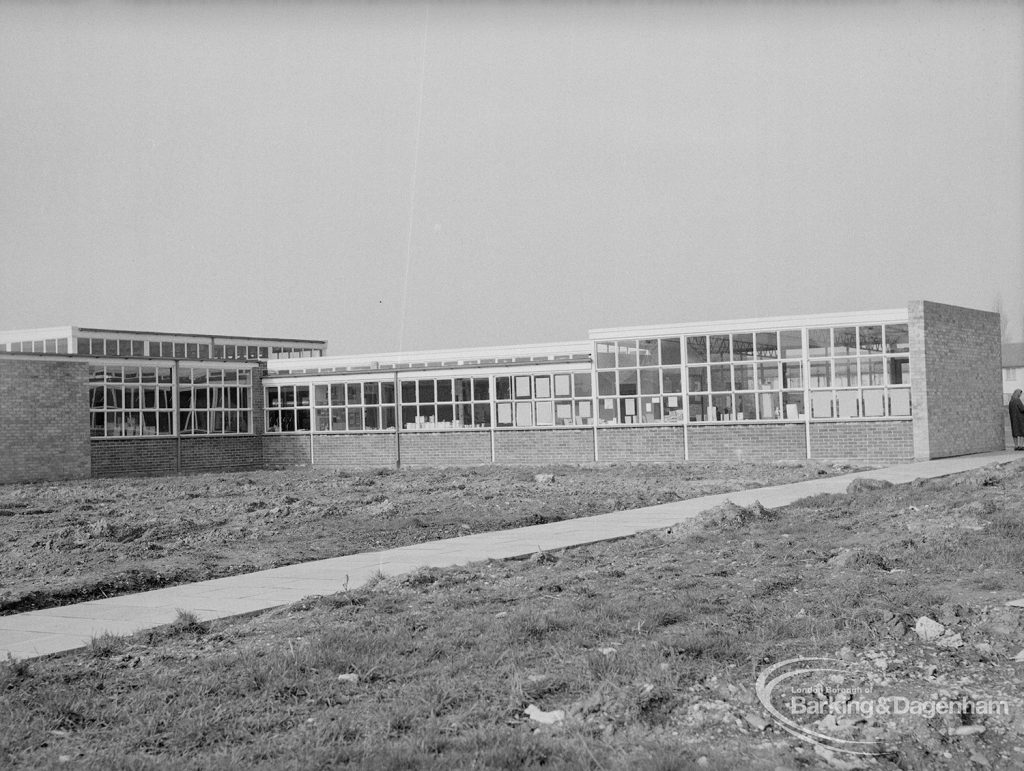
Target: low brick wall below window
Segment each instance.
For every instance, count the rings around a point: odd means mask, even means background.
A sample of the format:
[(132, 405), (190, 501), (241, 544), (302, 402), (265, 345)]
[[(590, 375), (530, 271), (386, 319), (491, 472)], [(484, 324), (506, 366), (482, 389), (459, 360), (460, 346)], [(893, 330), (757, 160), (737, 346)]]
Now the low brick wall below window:
[(251, 470), (263, 468), (260, 437), (252, 436), (195, 436), (181, 438), (181, 463), (180, 472), (185, 473), (195, 473), (207, 471), (234, 471)]
[(909, 420), (884, 420), (856, 422), (812, 422), (810, 427), (811, 455), (812, 459), (850, 459), (877, 462), (907, 462), (914, 459), (914, 446), (913, 423)]
[(147, 437), (143, 438), (117, 438), (94, 440), (90, 442), (92, 477), (105, 477), (176, 474), (178, 470), (178, 459), (177, 440), (173, 437)]
[(495, 432), (495, 463), (502, 464), (588, 463), (594, 461), (593, 446), (593, 428), (560, 428), (558, 429), (529, 429), (499, 430)]
[(263, 464), (265, 468), (280, 468), (284, 467), (311, 464), (310, 449), (310, 434), (266, 434), (261, 437)]
[(346, 467), (381, 467), (394, 466), (396, 457), (395, 440), (395, 433), (353, 433), (313, 434), (313, 451), (314, 465)]
[(486, 430), (458, 429), (443, 431), (405, 431), (401, 433), (401, 461), (403, 466), (449, 466), (486, 464), (491, 462), (490, 432)]
[(806, 427), (804, 423), (753, 423), (731, 422), (717, 425), (692, 425), (688, 427), (689, 453), (690, 460), (722, 460), (745, 461), (799, 460), (807, 458), (806, 437)]
[(639, 426), (598, 428), (597, 435), (598, 459), (602, 462), (656, 462), (683, 461), (685, 457), (685, 427), (681, 424), (670, 426)]

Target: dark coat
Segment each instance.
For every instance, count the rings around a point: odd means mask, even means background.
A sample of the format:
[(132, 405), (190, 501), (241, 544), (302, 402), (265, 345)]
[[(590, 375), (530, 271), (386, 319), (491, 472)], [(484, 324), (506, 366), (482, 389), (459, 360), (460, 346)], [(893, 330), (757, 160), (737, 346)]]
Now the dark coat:
[(1011, 433), (1013, 437), (1024, 437), (1024, 404), (1019, 397), (1010, 400), (1008, 405), (1011, 429)]

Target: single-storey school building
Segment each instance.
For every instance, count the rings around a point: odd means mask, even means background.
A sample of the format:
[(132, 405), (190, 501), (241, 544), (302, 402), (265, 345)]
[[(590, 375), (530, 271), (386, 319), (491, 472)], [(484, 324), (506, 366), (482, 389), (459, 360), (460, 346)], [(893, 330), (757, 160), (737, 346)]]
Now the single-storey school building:
[(0, 482), (221, 470), (248, 470), (296, 465), (367, 466), (808, 459), (895, 462), (998, 450), (1004, 446), (999, 314), (917, 300), (899, 309), (598, 329), (576, 342), (328, 357), (325, 341), (178, 334), (68, 327), (0, 333)]

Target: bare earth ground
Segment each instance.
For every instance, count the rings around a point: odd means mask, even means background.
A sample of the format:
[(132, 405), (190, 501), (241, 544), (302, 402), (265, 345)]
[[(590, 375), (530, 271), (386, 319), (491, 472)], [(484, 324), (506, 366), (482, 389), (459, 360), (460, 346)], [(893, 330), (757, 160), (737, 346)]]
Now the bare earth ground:
[[(309, 468), (280, 471), (0, 486), (0, 615), (265, 569), (300, 562), (627, 509), (751, 487), (767, 486), (854, 470), (845, 464), (789, 463), (779, 464), (745, 464), (613, 465), (596, 467), (427, 469), (354, 473)], [(540, 472), (556, 475), (557, 484), (534, 481)]]
[[(685, 526), (517, 561), (494, 561), (382, 580), (354, 592), (307, 600), (251, 619), (205, 625), (183, 615), (175, 625), (134, 637), (97, 639), (86, 651), (0, 666), (0, 766), (107, 768), (642, 769), (976, 769), (1024, 767), (1024, 606), (1024, 566), (1024, 461), (896, 487), (856, 482), (846, 494), (816, 496), (776, 510), (725, 504)], [(766, 666), (799, 656), (825, 657), (857, 665), (874, 692), (933, 707), (931, 713), (827, 715), (804, 724), (829, 737), (867, 742), (871, 754), (858, 756), (819, 747), (786, 733), (759, 701), (754, 682)], [(842, 705), (851, 693), (825, 678), (809, 701), (821, 705)], [(968, 702), (1005, 704), (1000, 714), (937, 708)]]

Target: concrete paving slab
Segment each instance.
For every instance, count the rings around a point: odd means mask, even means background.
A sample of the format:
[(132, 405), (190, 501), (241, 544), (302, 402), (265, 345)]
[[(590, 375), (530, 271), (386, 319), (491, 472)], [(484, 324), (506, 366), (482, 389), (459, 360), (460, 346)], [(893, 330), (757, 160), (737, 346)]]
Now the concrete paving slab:
[(173, 622), (179, 609), (191, 611), (203, 620), (243, 615), (295, 602), (309, 596), (331, 594), (361, 586), (377, 574), (402, 575), (423, 567), (445, 567), (492, 559), (504, 559), (627, 537), (646, 530), (665, 528), (685, 521), (728, 500), (745, 507), (756, 501), (769, 508), (786, 505), (803, 498), (826, 493), (843, 493), (855, 478), (883, 479), (898, 484), (922, 478), (933, 478), (1000, 463), (1024, 461), (1012, 451), (1000, 452), (897, 465), (839, 476), (770, 487), (748, 489), (648, 507), (497, 532), (481, 533), (378, 552), (350, 555), (125, 596), (0, 617), (0, 658), (30, 658), (81, 648), (103, 633), (126, 634)]

